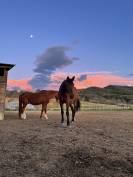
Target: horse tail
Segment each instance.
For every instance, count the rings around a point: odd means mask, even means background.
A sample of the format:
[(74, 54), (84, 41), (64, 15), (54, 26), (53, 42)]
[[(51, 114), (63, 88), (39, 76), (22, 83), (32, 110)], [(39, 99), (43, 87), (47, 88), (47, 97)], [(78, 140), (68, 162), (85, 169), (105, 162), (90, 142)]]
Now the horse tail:
[(55, 97), (57, 104), (59, 101), (59, 96), (57, 94)]
[(76, 100), (75, 106), (75, 110), (78, 111), (80, 110), (81, 104), (79, 98)]
[(21, 118), (22, 108), (23, 108), (22, 97), (23, 94), (19, 96), (19, 118)]

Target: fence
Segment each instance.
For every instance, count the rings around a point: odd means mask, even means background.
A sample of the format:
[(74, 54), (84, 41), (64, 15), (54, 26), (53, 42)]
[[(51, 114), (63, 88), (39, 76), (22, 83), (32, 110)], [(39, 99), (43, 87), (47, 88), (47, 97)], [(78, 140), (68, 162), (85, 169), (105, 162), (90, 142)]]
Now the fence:
[[(81, 111), (104, 111), (108, 110), (113, 111), (131, 110), (133, 110), (133, 103), (132, 105), (126, 104), (113, 105), (109, 104), (94, 103), (90, 102), (81, 101)], [(56, 103), (53, 99), (48, 105), (48, 110), (55, 111), (59, 111), (60, 109), (60, 107), (58, 103)], [(13, 103), (9, 102), (11, 103), (6, 106), (7, 111), (8, 110), (18, 110), (18, 101), (17, 103), (11, 102)], [(27, 108), (27, 110), (35, 111), (36, 109), (36, 111), (41, 109), (41, 106), (36, 106), (28, 105)]]

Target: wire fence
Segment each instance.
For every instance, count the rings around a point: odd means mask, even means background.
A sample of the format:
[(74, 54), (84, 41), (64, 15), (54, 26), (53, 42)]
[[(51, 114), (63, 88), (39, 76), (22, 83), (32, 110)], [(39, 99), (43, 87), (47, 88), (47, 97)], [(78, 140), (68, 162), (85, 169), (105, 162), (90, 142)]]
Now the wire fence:
[[(108, 104), (94, 103), (85, 101), (81, 101), (81, 111), (104, 111), (108, 110), (113, 111), (131, 110), (132, 112), (133, 108), (133, 104)], [(54, 102), (56, 101), (51, 101), (48, 105), (48, 110), (53, 111), (60, 111), (60, 108), (59, 103)], [(12, 104), (10, 103), (7, 107), (6, 105), (6, 110), (10, 111), (11, 110), (16, 110), (17, 112), (18, 108), (18, 103), (12, 103)], [(26, 110), (35, 111), (41, 110), (41, 104), (40, 106), (36, 106), (28, 105)]]

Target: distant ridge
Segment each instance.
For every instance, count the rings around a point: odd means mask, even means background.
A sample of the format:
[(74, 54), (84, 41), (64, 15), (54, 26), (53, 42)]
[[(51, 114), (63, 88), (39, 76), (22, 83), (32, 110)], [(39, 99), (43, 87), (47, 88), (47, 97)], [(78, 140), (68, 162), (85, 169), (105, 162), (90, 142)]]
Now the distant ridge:
[(126, 103), (133, 104), (133, 87), (131, 86), (124, 86), (114, 85), (110, 85), (108, 86), (107, 86), (103, 88), (96, 87), (92, 87), (84, 89), (82, 89), (80, 90), (80, 94), (81, 98), (85, 100), (86, 101), (93, 101), (103, 103), (110, 103), (114, 104), (121, 103)]
[[(79, 92), (81, 100), (95, 102), (99, 103), (114, 104), (133, 104), (133, 87), (131, 86), (124, 86), (114, 85), (110, 85), (103, 88), (95, 87), (89, 87), (85, 89), (80, 89)], [(18, 98), (19, 94), (23, 93), (23, 91), (22, 91), (18, 93), (18, 92), (14, 90), (15, 91), (7, 91), (7, 97), (12, 98)]]

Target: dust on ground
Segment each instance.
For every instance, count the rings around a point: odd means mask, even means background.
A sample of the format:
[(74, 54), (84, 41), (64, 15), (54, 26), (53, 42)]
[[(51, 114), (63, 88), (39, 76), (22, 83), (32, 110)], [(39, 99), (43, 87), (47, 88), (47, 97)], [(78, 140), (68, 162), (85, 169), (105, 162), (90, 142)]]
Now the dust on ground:
[(28, 113), (27, 120), (19, 120), (16, 112), (7, 112), (4, 120), (0, 122), (0, 177), (133, 177), (133, 112), (126, 111), (128, 112), (79, 112), (76, 116), (76, 122), (71, 128), (65, 127), (61, 127), (60, 122), (60, 112), (51, 112), (48, 114), (49, 118), (48, 120), (39, 120), (39, 114), (41, 113), (33, 112)]

